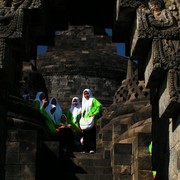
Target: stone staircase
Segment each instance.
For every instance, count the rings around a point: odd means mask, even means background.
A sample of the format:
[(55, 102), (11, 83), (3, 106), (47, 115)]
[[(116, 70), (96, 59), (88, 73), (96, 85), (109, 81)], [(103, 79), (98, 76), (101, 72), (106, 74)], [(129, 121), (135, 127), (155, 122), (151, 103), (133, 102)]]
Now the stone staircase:
[[(56, 179), (79, 180), (152, 180), (151, 158), (148, 149), (151, 139), (151, 106), (147, 97), (146, 91), (142, 88), (142, 83), (132, 83), (138, 90), (138, 97), (142, 97), (138, 100), (137, 95), (134, 95), (135, 91), (130, 91), (133, 86), (127, 86), (128, 92), (127, 94), (125, 81), (123, 85), (123, 90), (120, 88), (115, 97), (115, 100), (113, 104), (103, 110), (102, 117), (98, 119), (97, 124), (96, 153), (94, 154), (75, 152), (73, 154), (69, 154), (63, 151), (59, 152), (59, 142), (47, 138), (38, 128), (26, 129), (21, 128), (28, 128), (18, 121), (16, 124), (17, 129), (12, 128), (8, 131), (6, 159), (6, 179), (10, 179), (17, 180), (21, 179), (32, 180), (52, 180)], [(123, 100), (122, 97), (122, 93), (125, 92)], [(124, 101), (125, 97), (130, 99)], [(35, 120), (30, 122), (36, 122)]]
[(113, 180), (139, 180), (143, 179), (148, 180), (152, 180), (151, 163), (151, 158), (148, 150), (148, 146), (151, 140), (151, 117), (150, 113), (151, 107), (150, 105), (142, 102), (136, 103), (131, 102), (127, 107), (126, 113), (121, 107), (122, 114), (119, 110), (119, 114), (116, 114), (116, 116), (106, 114), (106, 117), (102, 117), (98, 122), (97, 145), (97, 152), (104, 152), (105, 156), (111, 158), (111, 163), (113, 178)]
[(80, 152), (74, 153), (74, 157), (71, 158), (71, 159), (77, 166), (81, 167), (84, 171), (83, 173), (81, 172), (79, 172), (75, 174), (78, 179), (81, 180), (100, 180), (104, 179), (108, 180), (112, 180), (113, 176), (112, 175), (111, 161), (110, 159), (106, 159), (104, 158), (102, 153), (89, 154), (87, 153), (78, 153)]
[(40, 154), (39, 155), (39, 161), (38, 167), (41, 167), (36, 171), (38, 171), (37, 178), (38, 180), (47, 179), (52, 179), (59, 176), (59, 179), (63, 179), (61, 178), (72, 180), (101, 180), (105, 179), (108, 180), (112, 180), (113, 178), (111, 164), (111, 160), (108, 158), (104, 157), (103, 153), (96, 153), (94, 154), (78, 152), (74, 152), (71, 154), (64, 152), (59, 153), (59, 143), (56, 141), (45, 141), (42, 145)]
[[(97, 130), (96, 153), (92, 154), (87, 153), (83, 154), (79, 152), (74, 152), (72, 156), (69, 156), (65, 153), (58, 155), (58, 164), (60, 175), (66, 177), (67, 179), (88, 180), (99, 180), (97, 179), (106, 180), (152, 180), (151, 159), (148, 149), (149, 144), (151, 141), (151, 105), (149, 104), (148, 91), (144, 88), (143, 83), (134, 78), (130, 84), (129, 80), (124, 82), (122, 87), (120, 87), (115, 97), (114, 103), (109, 107), (104, 109), (102, 117), (97, 121)], [(47, 148), (53, 147), (52, 145), (48, 145)], [(58, 152), (56, 152), (57, 156)]]

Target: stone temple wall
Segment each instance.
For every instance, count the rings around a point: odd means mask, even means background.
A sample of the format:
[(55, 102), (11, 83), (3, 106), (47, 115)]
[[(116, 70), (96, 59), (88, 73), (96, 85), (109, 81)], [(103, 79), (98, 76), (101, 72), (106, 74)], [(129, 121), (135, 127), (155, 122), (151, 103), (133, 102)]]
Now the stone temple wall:
[(81, 26), (79, 27), (70, 27), (68, 31), (62, 32), (56, 36), (55, 41), (55, 46), (49, 47), (47, 53), (38, 57), (37, 64), (37, 69), (43, 76), (45, 80), (48, 90), (49, 98), (56, 97), (59, 101), (63, 109), (70, 107), (71, 100), (74, 96), (78, 96), (81, 100), (83, 90), (86, 88), (90, 88), (92, 91), (94, 96), (105, 106), (110, 105), (113, 101), (113, 97), (115, 92), (120, 85), (122, 80), (126, 77), (127, 59), (118, 55), (117, 55), (115, 43), (112, 43), (111, 38), (105, 34), (99, 36), (95, 36), (93, 30), (92, 26)]
[(169, 150), (170, 154), (169, 167), (169, 177), (172, 177), (172, 180), (175, 180), (180, 178), (180, 172), (179, 174), (180, 166), (180, 156), (179, 158), (180, 152), (180, 142), (179, 138), (180, 134), (180, 126), (179, 128), (180, 120), (180, 115), (178, 116), (172, 120), (172, 119), (170, 120), (169, 133)]

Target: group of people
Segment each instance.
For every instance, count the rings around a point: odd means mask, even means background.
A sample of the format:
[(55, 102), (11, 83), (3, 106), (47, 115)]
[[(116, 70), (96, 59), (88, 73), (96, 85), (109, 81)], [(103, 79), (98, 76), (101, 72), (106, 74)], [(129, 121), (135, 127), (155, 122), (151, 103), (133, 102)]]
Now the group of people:
[[(65, 147), (67, 152), (72, 152), (77, 150), (76, 147), (80, 147), (78, 150), (79, 151), (90, 153), (96, 153), (96, 121), (100, 116), (102, 108), (102, 105), (95, 97), (94, 98), (90, 89), (84, 89), (82, 96), (82, 104), (78, 97), (73, 97), (72, 99), (70, 108), (67, 111), (63, 112), (57, 99), (53, 97), (48, 101), (46, 100), (45, 93), (41, 91), (37, 93), (35, 98), (33, 102), (34, 106), (45, 116), (46, 120), (46, 124), (53, 136), (59, 140), (61, 149), (64, 151)], [(87, 118), (88, 117), (94, 117), (94, 125), (91, 129), (87, 130), (81, 130), (79, 123), (81, 117)]]

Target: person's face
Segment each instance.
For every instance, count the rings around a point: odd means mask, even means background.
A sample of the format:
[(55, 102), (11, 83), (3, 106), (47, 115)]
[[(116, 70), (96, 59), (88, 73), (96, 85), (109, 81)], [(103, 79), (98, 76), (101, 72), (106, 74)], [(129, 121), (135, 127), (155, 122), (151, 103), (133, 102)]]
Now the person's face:
[(67, 121), (66, 117), (62, 115), (61, 117), (61, 121), (62, 123), (66, 123)]
[(78, 104), (77, 99), (74, 99), (72, 104), (74, 104), (72, 105), (76, 107)]
[(55, 112), (56, 108), (53, 108), (49, 111), (51, 111), (51, 115), (52, 114)]
[(45, 94), (43, 93), (41, 93), (39, 97), (39, 98), (42, 102), (43, 99), (45, 99)]
[(56, 105), (57, 103), (55, 98), (53, 98), (51, 102), (52, 104)]
[(84, 93), (84, 97), (88, 100), (89, 98), (89, 94), (86, 90)]

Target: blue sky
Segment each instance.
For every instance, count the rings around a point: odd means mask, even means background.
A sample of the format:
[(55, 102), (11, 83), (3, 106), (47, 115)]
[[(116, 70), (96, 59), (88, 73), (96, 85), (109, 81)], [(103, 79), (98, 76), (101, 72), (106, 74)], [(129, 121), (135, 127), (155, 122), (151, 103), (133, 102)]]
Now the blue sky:
[[(124, 43), (116, 43), (117, 51), (118, 55), (123, 56), (125, 56), (125, 47)], [(47, 46), (44, 46), (40, 45), (37, 47), (37, 51), (38, 55), (40, 55), (46, 53), (47, 49)], [(106, 34), (107, 32), (109, 36), (112, 36), (112, 29), (104, 29), (106, 30)]]
[[(118, 54), (122, 56), (125, 56), (125, 44), (123, 43), (116, 43), (117, 51)], [(106, 33), (108, 33), (109, 36), (112, 36), (112, 29), (105, 29)]]
[(38, 45), (37, 48), (37, 54), (40, 55), (46, 53), (47, 49), (47, 46)]

